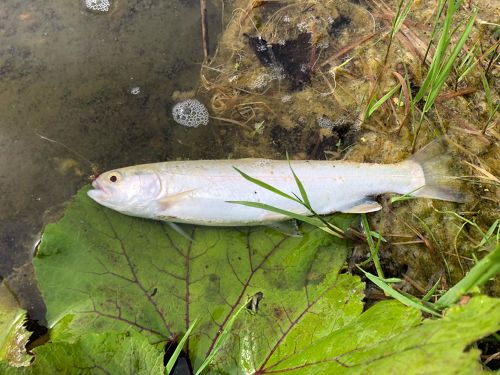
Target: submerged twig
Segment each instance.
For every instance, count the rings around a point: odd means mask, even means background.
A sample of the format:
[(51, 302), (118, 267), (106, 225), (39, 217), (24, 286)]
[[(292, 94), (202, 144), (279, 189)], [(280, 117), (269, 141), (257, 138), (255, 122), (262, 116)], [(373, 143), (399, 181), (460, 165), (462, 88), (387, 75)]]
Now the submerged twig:
[(331, 62), (344, 55), (353, 49), (366, 42), (370, 40), (375, 36), (379, 34), (379, 32), (375, 32), (365, 36), (351, 44), (343, 48), (339, 51), (333, 55), (331, 56), (319, 65), (319, 68), (331, 63)]
[(250, 131), (254, 131), (255, 130), (248, 125), (247, 125), (239, 121), (227, 118), (218, 117), (212, 116), (210, 116), (210, 118), (231, 124), (236, 125), (245, 129), (246, 130)]
[(208, 31), (207, 20), (207, 7), (206, 0), (200, 0), (201, 25), (202, 39), (203, 51), (204, 57), (204, 61), (208, 61), (209, 55)]
[(466, 87), (466, 88), (456, 91), (454, 91), (440, 95), (436, 98), (436, 102), (440, 103), (458, 96), (461, 96), (473, 93), (477, 91), (477, 89), (472, 87)]

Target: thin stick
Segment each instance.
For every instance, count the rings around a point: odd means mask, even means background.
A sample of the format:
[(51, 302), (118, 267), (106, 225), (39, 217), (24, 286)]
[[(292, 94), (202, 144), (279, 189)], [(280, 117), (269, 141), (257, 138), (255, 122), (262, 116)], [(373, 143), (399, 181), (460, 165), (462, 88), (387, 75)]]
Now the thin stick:
[(58, 144), (74, 155), (75, 155), (90, 165), (92, 168), (96, 166), (96, 164), (91, 162), (91, 161), (75, 150), (72, 149), (61, 142), (58, 141), (44, 136), (39, 134), (35, 132), (36, 135), (42, 139), (52, 143)]
[(329, 58), (319, 65), (319, 68), (331, 63), (338, 58), (344, 55), (353, 49), (371, 39), (380, 33), (376, 32), (371, 34), (367, 35), (356, 41), (350, 45), (343, 48), (339, 51), (333, 55), (329, 57)]
[(208, 31), (207, 22), (207, 7), (206, 0), (200, 0), (201, 23), (202, 40), (204, 59), (204, 61), (208, 61), (209, 55)]
[(214, 116), (210, 116), (210, 118), (223, 122), (231, 124), (236, 125), (245, 129), (246, 130), (250, 131), (254, 131), (254, 129), (250, 127), (250, 126), (238, 121), (232, 119), (219, 117)]
[(398, 80), (401, 86), (405, 102), (405, 108), (404, 117), (397, 129), (396, 131), (399, 132), (406, 122), (408, 116), (410, 112), (411, 102), (409, 93), (409, 89), (405, 80), (398, 72), (392, 72), (392, 73)]
[(441, 95), (436, 98), (436, 102), (443, 102), (458, 96), (461, 96), (473, 93), (477, 91), (477, 89), (472, 87), (466, 87), (466, 88), (456, 91), (454, 91), (447, 93)]

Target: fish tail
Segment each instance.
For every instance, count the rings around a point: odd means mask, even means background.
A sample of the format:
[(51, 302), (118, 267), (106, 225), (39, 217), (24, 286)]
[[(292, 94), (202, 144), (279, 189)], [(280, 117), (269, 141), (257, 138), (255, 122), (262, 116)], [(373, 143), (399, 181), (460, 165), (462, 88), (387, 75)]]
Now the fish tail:
[(448, 145), (444, 137), (440, 137), (427, 145), (414, 154), (409, 160), (417, 164), (421, 167), (425, 181), (425, 185), (421, 186), (411, 193), (412, 196), (436, 199), (461, 203), (465, 201), (465, 195), (460, 190), (461, 186), (459, 178), (451, 169), (454, 159), (453, 155), (449, 151)]

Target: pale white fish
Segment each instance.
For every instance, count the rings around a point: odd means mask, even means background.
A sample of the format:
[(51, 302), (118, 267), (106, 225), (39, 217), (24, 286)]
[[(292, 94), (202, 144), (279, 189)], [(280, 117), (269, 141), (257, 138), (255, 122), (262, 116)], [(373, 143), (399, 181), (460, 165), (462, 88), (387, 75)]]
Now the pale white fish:
[[(288, 219), (286, 217), (263, 209), (235, 204), (228, 201), (250, 201), (263, 203), (301, 214), (310, 214), (303, 206), (258, 186), (242, 177), (234, 167), (289, 194), (301, 196), (287, 161), (260, 159), (176, 161), (146, 164), (111, 170), (100, 175), (93, 183), (93, 190), (88, 191), (88, 195), (99, 204), (127, 215), (172, 222), (216, 226), (260, 225)], [(360, 213), (377, 211), (382, 207), (372, 198), (383, 193), (394, 193), (459, 202), (463, 201), (462, 195), (448, 187), (451, 179), (446, 168), (444, 159), (448, 159), (441, 142), (433, 142), (409, 159), (395, 164), (376, 164), (339, 161), (292, 161), (291, 166), (303, 184), (313, 209), (319, 214), (338, 212)]]

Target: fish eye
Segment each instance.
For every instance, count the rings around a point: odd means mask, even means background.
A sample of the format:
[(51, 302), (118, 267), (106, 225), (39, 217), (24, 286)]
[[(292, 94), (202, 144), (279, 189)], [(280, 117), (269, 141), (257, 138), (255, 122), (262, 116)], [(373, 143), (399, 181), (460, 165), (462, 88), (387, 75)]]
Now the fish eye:
[(120, 172), (116, 171), (111, 171), (108, 176), (108, 180), (112, 182), (120, 182), (121, 176)]

